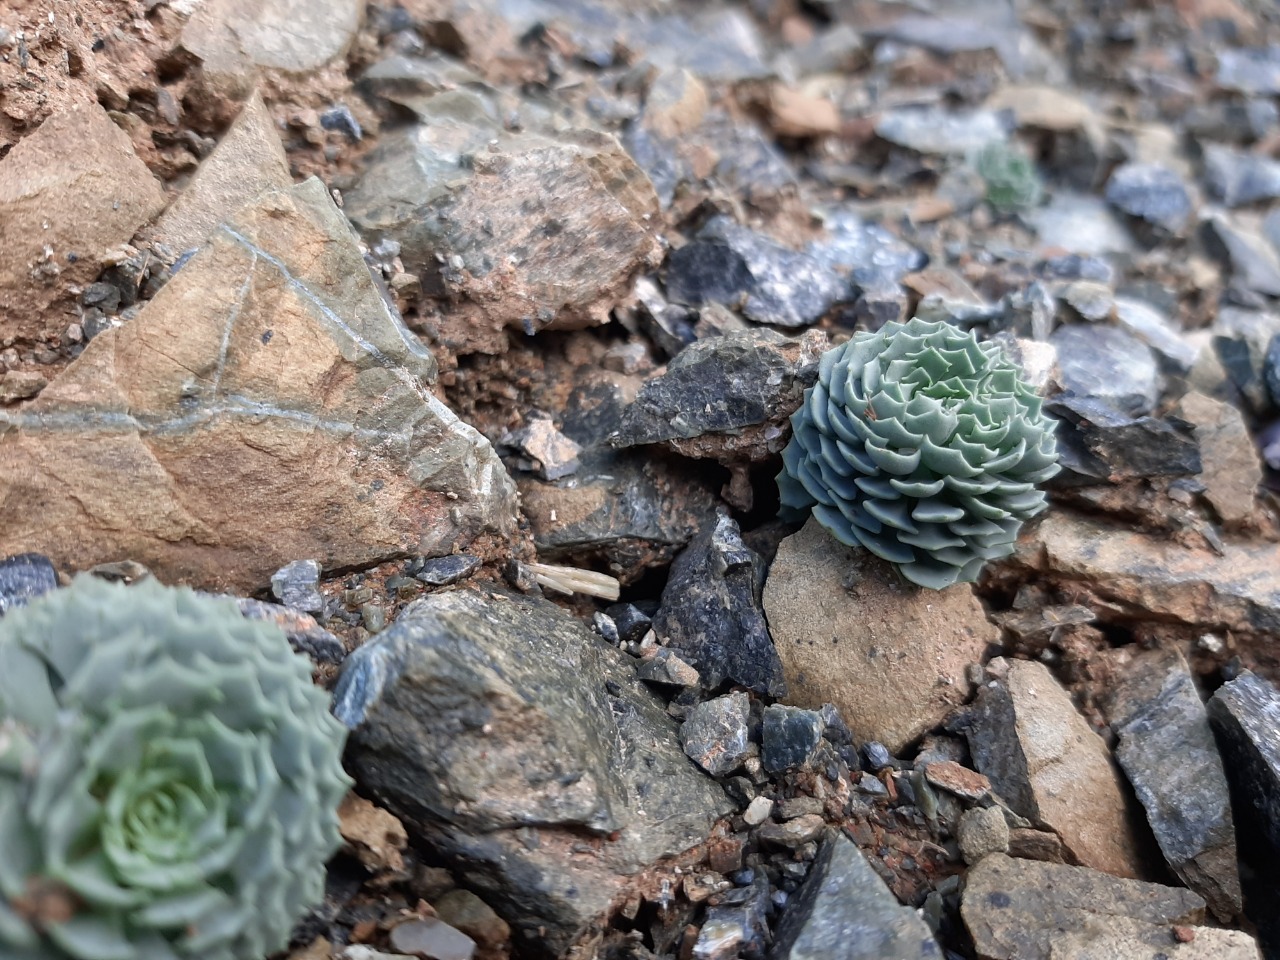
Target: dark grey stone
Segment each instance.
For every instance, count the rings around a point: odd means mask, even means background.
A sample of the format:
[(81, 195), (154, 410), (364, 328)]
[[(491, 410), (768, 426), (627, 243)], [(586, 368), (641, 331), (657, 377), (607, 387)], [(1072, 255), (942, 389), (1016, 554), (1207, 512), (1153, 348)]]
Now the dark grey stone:
[(1057, 435), (1066, 466), (1076, 473), (1097, 479), (1114, 481), (1146, 477), (1195, 475), (1202, 471), (1202, 463), (1198, 443), (1190, 426), (1177, 419), (1160, 419), (1149, 416), (1133, 418), (1120, 413), (1105, 402), (1063, 394), (1049, 401), (1045, 409), (1065, 423)]
[(700, 672), (704, 688), (713, 692), (728, 682), (771, 696), (783, 697), (786, 689), (782, 665), (772, 642), (760, 603), (765, 564), (742, 540), (737, 523), (723, 512), (688, 544), (672, 565), (653, 628), (660, 639)]
[(1269, 296), (1280, 296), (1280, 261), (1276, 253), (1262, 236), (1239, 228), (1222, 216), (1211, 216), (1203, 223), (1201, 232), (1207, 249), (1231, 271), (1233, 282), (1245, 290)]
[(1271, 338), (1264, 358), (1263, 377), (1271, 402), (1275, 406), (1280, 407), (1280, 333)]
[(1274, 402), (1266, 380), (1267, 356), (1273, 340), (1280, 335), (1280, 316), (1273, 313), (1225, 306), (1220, 308), (1212, 326), (1214, 348), (1231, 382), (1255, 412), (1265, 413)]
[(714, 776), (726, 776), (736, 770), (748, 755), (750, 702), (747, 694), (738, 692), (700, 703), (690, 710), (679, 732), (684, 752), (702, 768)]
[(1254, 47), (1218, 50), (1218, 70), (1216, 79), (1219, 86), (1248, 95), (1270, 95), (1280, 94), (1280, 46), (1273, 45), (1265, 47)]
[[(561, 432), (580, 446), (579, 467), (571, 481), (549, 483), (526, 476), (516, 478), (528, 516), (534, 517), (534, 535), (540, 559), (592, 568), (603, 560), (607, 570), (625, 581), (639, 576), (647, 566), (667, 564), (714, 516), (713, 478), (681, 467), (657, 450), (616, 450), (608, 440), (619, 430), (628, 398), (623, 376), (607, 371), (582, 372), (563, 410), (555, 411)], [(554, 509), (557, 519), (549, 519)]]
[(1204, 148), (1205, 180), (1208, 190), (1215, 198), (1232, 207), (1280, 197), (1280, 162), (1258, 154), (1236, 150), (1217, 144), (1206, 144)]
[(1217, 99), (1204, 103), (1192, 105), (1183, 115), (1183, 123), (1187, 133), (1205, 140), (1245, 144), (1265, 138), (1280, 124), (1280, 110), (1270, 99), (1254, 97), (1243, 100), (1227, 100)]
[(320, 122), (322, 127), (327, 130), (334, 130), (342, 133), (350, 142), (355, 143), (363, 140), (363, 131), (361, 125), (345, 104), (338, 104), (323, 111), (320, 116)]
[(1120, 671), (1107, 708), (1108, 719), (1119, 740), (1115, 754), (1144, 808), (1156, 840), (1171, 868), (1190, 888), (1200, 894), (1220, 920), (1228, 923), (1242, 911), (1242, 897), (1237, 864), (1237, 846), (1228, 785), (1205, 708), (1184, 658), (1175, 651), (1141, 651)]
[(482, 563), (480, 557), (469, 554), (456, 554), (427, 560), (414, 575), (416, 579), (430, 586), (442, 586), (455, 583), (469, 576), (479, 569)]
[(822, 741), (825, 724), (822, 713), (780, 704), (772, 704), (765, 708), (763, 715), (761, 759), (765, 769), (773, 774), (808, 766)]
[(235, 597), (241, 613), (246, 618), (272, 622), (281, 627), (293, 648), (319, 664), (333, 665), (341, 663), (348, 653), (338, 637), (318, 625), (312, 615), (299, 613), (295, 608), (248, 598)]
[(672, 144), (667, 140), (651, 132), (639, 123), (632, 123), (626, 127), (618, 139), (635, 162), (648, 176), (663, 208), (669, 208), (674, 198), (677, 187), (691, 176), (686, 163), (677, 154)]
[(1159, 378), (1157, 364), (1150, 348), (1129, 334), (1115, 327), (1099, 325), (1073, 325), (1060, 328), (1050, 338), (1058, 353), (1061, 386), (1077, 396), (1101, 401), (1128, 415), (1140, 416), (1151, 412), (1159, 397)]
[(1235, 793), (1243, 803), (1237, 802), (1236, 810), (1248, 809), (1256, 827), (1270, 844), (1274, 856), (1280, 856), (1280, 740), (1275, 732), (1280, 729), (1280, 691), (1264, 679), (1246, 670), (1235, 679), (1221, 686), (1208, 703), (1208, 713), (1222, 753), (1225, 771)]
[(944, 956), (927, 925), (912, 908), (901, 905), (855, 844), (840, 833), (825, 841), (800, 891), (791, 897), (779, 923), (770, 960), (920, 960)]
[(606, 612), (612, 619), (615, 624), (619, 639), (624, 642), (631, 643), (638, 643), (650, 629), (652, 622), (652, 616), (632, 603), (619, 603), (606, 608)]
[(1058, 280), (1085, 280), (1112, 285), (1115, 280), (1115, 270), (1104, 258), (1092, 256), (1083, 256), (1079, 254), (1065, 254), (1045, 259), (1039, 266), (1037, 272), (1043, 279)]
[(869, 769), (873, 772), (878, 772), (884, 769), (897, 766), (893, 757), (885, 746), (877, 741), (869, 741), (862, 746), (862, 751)]
[(712, 303), (741, 307), (743, 314), (753, 321), (787, 327), (802, 327), (814, 323), (849, 290), (839, 277), (808, 254), (796, 252), (723, 216), (716, 216), (699, 231), (695, 240), (673, 253), (667, 267), (667, 293), (672, 300), (695, 306)]
[(24, 553), (7, 557), (0, 561), (0, 617), (8, 610), (27, 605), (29, 601), (58, 588), (57, 573), (51, 561), (39, 553)]
[(752, 275), (743, 256), (726, 244), (711, 240), (695, 240), (674, 251), (668, 259), (666, 278), (666, 292), (673, 301), (696, 306), (710, 302), (736, 305), (745, 297), (753, 282)]
[(882, 225), (865, 221), (852, 210), (830, 208), (820, 212), (828, 236), (810, 243), (806, 252), (835, 272), (848, 273), (852, 282), (860, 288), (874, 288), (897, 284), (905, 274), (922, 269), (928, 262), (928, 255), (899, 238)]
[(631, 874), (703, 841), (713, 821), (731, 807), (722, 790), (689, 762), (661, 702), (636, 678), (633, 663), (552, 603), (539, 599), (466, 589), (432, 594), (411, 604), (390, 628), (347, 659), (335, 693), (334, 714), (352, 730), (346, 761), (362, 787), (405, 821), (415, 841), (447, 861), (464, 863), (469, 884), (514, 927), (520, 940), (541, 956), (558, 955), (601, 916)]
[(753, 123), (740, 117), (734, 118), (721, 111), (709, 112), (698, 134), (699, 139), (709, 145), (719, 157), (713, 176), (732, 192), (739, 194), (755, 206), (768, 209), (777, 206), (780, 197), (798, 190), (798, 177), (787, 156), (777, 146), (772, 135), (766, 133)]
[(770, 911), (770, 884), (765, 876), (755, 874), (749, 884), (726, 892), (718, 896), (716, 905), (709, 907), (693, 949), (693, 956), (698, 960), (758, 960), (763, 957), (768, 940), (767, 917)]
[(800, 404), (804, 389), (815, 382), (822, 341), (795, 341), (772, 329), (753, 329), (697, 341), (684, 349), (670, 363), (665, 374), (647, 381), (624, 413), (614, 444), (621, 447), (734, 431), (788, 417)]
[(1192, 211), (1191, 199), (1186, 186), (1176, 172), (1159, 164), (1130, 162), (1122, 165), (1113, 172), (1105, 188), (1105, 199), (1122, 212), (1175, 234), (1186, 225)]
[(271, 578), (271, 590), (273, 596), (287, 606), (314, 615), (324, 611), (324, 598), (319, 589), (321, 567), (319, 562), (312, 559), (294, 561), (279, 569)]

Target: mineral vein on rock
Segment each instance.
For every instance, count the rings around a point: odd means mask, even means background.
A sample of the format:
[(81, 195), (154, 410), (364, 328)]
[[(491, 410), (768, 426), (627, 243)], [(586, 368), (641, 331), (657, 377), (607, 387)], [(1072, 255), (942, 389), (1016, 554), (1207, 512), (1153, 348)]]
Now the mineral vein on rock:
[(72, 568), (129, 557), (165, 576), (217, 587), (254, 588), (286, 561), (311, 556), (327, 567), (365, 564), (412, 552), (442, 554), (483, 534), (507, 535), (514, 520), (514, 487), (487, 441), (432, 394), (435, 360), (382, 302), (345, 222), (318, 180), (286, 191), (268, 191), (224, 224), (133, 321), (95, 337), (78, 360), (36, 399), (16, 410), (0, 412), (0, 438), (7, 474), (0, 488), (0, 553), (35, 549)]

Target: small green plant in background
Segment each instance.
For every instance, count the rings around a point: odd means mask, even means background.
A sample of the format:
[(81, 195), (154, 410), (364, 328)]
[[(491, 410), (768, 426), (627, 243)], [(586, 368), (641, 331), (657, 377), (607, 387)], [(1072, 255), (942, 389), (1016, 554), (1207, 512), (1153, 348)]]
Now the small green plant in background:
[(863, 547), (895, 565), (910, 582), (936, 589), (977, 578), (985, 561), (1009, 555), (1023, 522), (1045, 508), (1045, 496), (1036, 486), (1058, 472), (1053, 420), (1045, 418), (1040, 400), (999, 348), (947, 323), (913, 319), (906, 323), (890, 322), (877, 333), (860, 333), (821, 357), (818, 382), (806, 391), (804, 401), (791, 419), (794, 434), (783, 454), (784, 468), (778, 479), (784, 516), (797, 520), (808, 511), (842, 543)]
[(1009, 213), (1034, 207), (1041, 199), (1043, 192), (1041, 179), (1031, 158), (1021, 147), (996, 140), (988, 143), (978, 151), (973, 164), (986, 186), (986, 199), (998, 212)]
[(73, 584), (0, 618), (0, 957), (11, 960), (258, 960), (285, 945), (295, 921), (322, 899), (326, 862), (339, 845), (337, 807), (350, 784), (339, 762), (346, 731), (328, 712), (328, 695), (311, 683), (310, 668), (275, 625), (243, 619), (234, 602), (146, 581), (128, 588), (81, 575)]

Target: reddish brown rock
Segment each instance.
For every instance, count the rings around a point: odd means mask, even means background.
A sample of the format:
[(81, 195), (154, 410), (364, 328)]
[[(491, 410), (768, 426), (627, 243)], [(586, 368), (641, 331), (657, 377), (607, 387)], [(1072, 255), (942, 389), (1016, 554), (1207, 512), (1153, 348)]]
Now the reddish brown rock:
[(50, 338), (74, 320), (73, 314), (56, 309), (60, 301), (69, 305), (78, 288), (96, 279), (112, 251), (127, 243), (138, 227), (162, 209), (165, 202), (162, 188), (135, 153), (129, 137), (111, 121), (104, 109), (95, 103), (77, 103), (51, 116), (0, 160), (0, 302), (4, 335), (27, 339)]
[(268, 192), (224, 226), (130, 323), (98, 335), (75, 362), (32, 402), (0, 412), (0, 456), (10, 480), (0, 487), (0, 554), (38, 551), (70, 570), (126, 558), (142, 562), (163, 580), (245, 592), (263, 586), (276, 569), (295, 558), (316, 558), (327, 568), (367, 565), (411, 553), (443, 555), (486, 535), (506, 536), (514, 524), (515, 489), (490, 446), (474, 429), (458, 420), (431, 392), (435, 361), (387, 310), (362, 260), (355, 239), (321, 183), (314, 179), (289, 191)]
[(789, 703), (814, 709), (833, 702), (858, 741), (879, 740), (895, 753), (941, 722), (953, 707), (965, 701), (972, 688), (964, 673), (967, 665), (981, 660), (989, 644), (998, 643), (999, 631), (989, 623), (969, 584), (960, 584), (943, 591), (921, 590), (902, 583), (889, 566), (865, 551), (844, 547), (812, 518), (800, 532), (782, 541), (766, 581), (763, 603), (769, 629), (784, 667)]

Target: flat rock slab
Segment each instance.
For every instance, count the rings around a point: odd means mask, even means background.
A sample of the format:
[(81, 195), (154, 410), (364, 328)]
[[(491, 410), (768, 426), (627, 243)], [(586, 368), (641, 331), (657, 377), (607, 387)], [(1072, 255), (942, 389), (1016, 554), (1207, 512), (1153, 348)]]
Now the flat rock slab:
[[(1179, 926), (1176, 932), (1169, 924), (1152, 924), (1116, 917), (1091, 923), (1088, 930), (1069, 932), (1056, 937), (1050, 945), (1048, 960), (1152, 960), (1163, 957), (1167, 960), (1261, 960), (1258, 944), (1251, 936), (1243, 931), (1194, 926)], [(1188, 941), (1180, 943), (1179, 934)]]
[(681, 853), (705, 839), (714, 820), (732, 807), (720, 788), (684, 755), (674, 723), (659, 700), (636, 678), (633, 663), (547, 600), (459, 590), (431, 595), (410, 605), (391, 628), (348, 658), (336, 692), (335, 714), (353, 730), (348, 756), (360, 783), (406, 823), (411, 834), (441, 855), (463, 861), (469, 884), (509, 922), (559, 955), (596, 923), (630, 876), (659, 859)]
[(981, 689), (963, 728), (976, 766), (1015, 813), (1058, 834), (1072, 857), (1083, 865), (1121, 877), (1139, 876), (1139, 853), (1121, 780), (1102, 738), (1095, 734), (1073, 704), (1070, 696), (1042, 663), (998, 658), (989, 665), (993, 672), (1003, 671), (1003, 677), (988, 681)]
[(1129, 646), (1112, 652), (1111, 660), (1117, 679), (1105, 708), (1113, 731), (1119, 736), (1115, 755), (1143, 806), (1156, 839), (1171, 869), (1191, 888), (1203, 896), (1218, 919), (1229, 923), (1243, 908), (1237, 861), (1237, 844), (1227, 780), (1205, 709), (1184, 657), (1175, 650), (1136, 651)]
[(49, 117), (36, 131), (23, 138), (0, 162), (0, 308), (5, 336), (34, 339), (59, 334), (75, 318), (50, 309), (74, 287), (82, 287), (97, 279), (109, 252), (127, 242), (139, 226), (165, 207), (164, 191), (135, 153), (128, 135), (114, 124), (97, 103), (75, 103)]
[(129, 324), (102, 333), (37, 399), (0, 414), (0, 456), (13, 476), (0, 495), (0, 554), (37, 550), (70, 570), (127, 558), (143, 563), (164, 580), (245, 592), (264, 586), (276, 569), (299, 557), (317, 558), (325, 568), (369, 565), (407, 552), (440, 556), (483, 535), (505, 536), (514, 524), (515, 488), (486, 440), (435, 398), (429, 386), (435, 375), (434, 359), (386, 308), (359, 253), (355, 238), (318, 179), (287, 191), (268, 192), (223, 227)]
[(201, 244), (230, 215), (262, 192), (271, 189), (287, 189), (293, 184), (288, 162), (272, 117), (256, 91), (246, 103), (238, 117), (210, 155), (203, 160), (189, 183), (153, 226), (141, 232), (144, 238), (164, 244), (174, 254), (180, 254)]
[(1156, 925), (1197, 924), (1204, 918), (1204, 900), (1189, 890), (1115, 877), (1085, 868), (1023, 860), (992, 853), (969, 870), (961, 903), (961, 915), (973, 939), (977, 955), (984, 960), (1048, 960), (1058, 954), (1051, 952), (1065, 934), (1103, 929), (1116, 918)]
[(999, 630), (989, 623), (969, 584), (958, 584), (943, 591), (921, 590), (902, 584), (889, 566), (866, 552), (843, 546), (812, 518), (801, 531), (781, 542), (762, 593), (764, 610), (777, 652), (783, 664), (789, 703), (814, 709), (833, 702), (858, 741), (879, 740), (895, 753), (941, 722), (955, 705), (965, 702), (972, 688), (965, 675), (966, 665), (980, 661), (989, 646), (999, 642)]
[(1193, 549), (1056, 508), (1048, 513), (1031, 535), (1020, 540), (1013, 562), (1053, 579), (1082, 582), (1117, 615), (1127, 618), (1182, 622), (1211, 632), (1232, 631), (1238, 640), (1253, 640), (1249, 652), (1267, 665), (1280, 666), (1280, 651), (1275, 651), (1273, 637), (1280, 628), (1280, 545), (1262, 542), (1223, 544), (1221, 553)]
[(207, 71), (232, 77), (256, 66), (294, 73), (305, 73), (325, 65), (346, 51), (360, 25), (364, 4), (358, 0), (204, 0), (196, 9), (182, 30), (181, 41), (184, 48), (202, 59)]
[(931, 932), (914, 909), (901, 905), (855, 844), (840, 833), (825, 842), (799, 892), (791, 898), (780, 920), (770, 960), (926, 960), (944, 955)]

